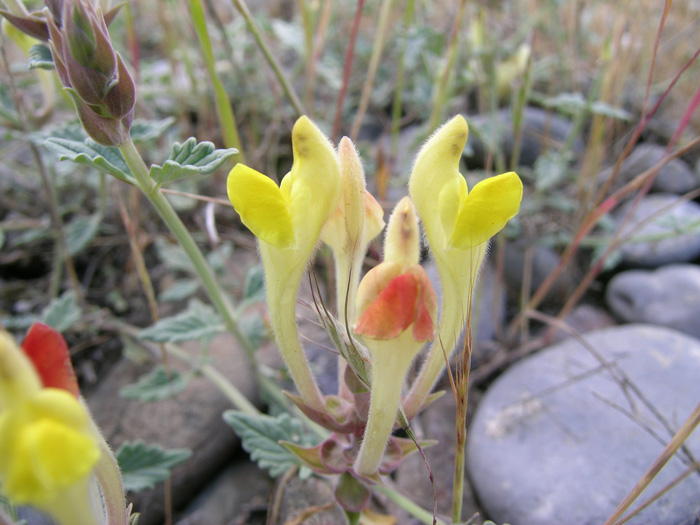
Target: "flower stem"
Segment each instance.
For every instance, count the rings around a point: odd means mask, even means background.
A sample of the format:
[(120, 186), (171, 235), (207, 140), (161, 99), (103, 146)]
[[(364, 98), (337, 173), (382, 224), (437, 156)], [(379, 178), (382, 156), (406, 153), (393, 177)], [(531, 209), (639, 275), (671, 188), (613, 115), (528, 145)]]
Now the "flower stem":
[(383, 495), (399, 507), (421, 521), (426, 525), (447, 525), (440, 519), (433, 520), (433, 514), (429, 511), (424, 509), (392, 487), (385, 485), (378, 485), (372, 488), (374, 491)]
[(223, 319), (225, 326), (236, 338), (243, 347), (255, 367), (254, 347), (240, 329), (234, 315), (232, 306), (222, 293), (201, 251), (194, 241), (189, 232), (171, 205), (154, 182), (149, 176), (147, 167), (131, 139), (119, 147), (126, 162), (135, 177), (140, 188), (155, 208), (189, 258), (212, 303)]
[(369, 415), (360, 450), (355, 465), (355, 471), (361, 475), (372, 475), (376, 473), (380, 464), (388, 441), (395, 422), (405, 375), (415, 354), (421, 347), (416, 348), (415, 352), (411, 352), (411, 348), (416, 346), (410, 329), (401, 334), (398, 338), (384, 341), (370, 340), (365, 341), (371, 353), (372, 367), (371, 392)]
[(203, 7), (200, 0), (190, 0), (190, 11), (194, 25), (204, 57), (214, 91), (216, 108), (223, 135), (224, 143), (227, 148), (236, 148), (239, 152), (239, 161), (244, 163), (244, 158), (234, 113), (230, 101), (223, 85), (216, 71), (213, 51), (207, 28)]
[(272, 53), (260, 30), (256, 24), (248, 7), (244, 0), (232, 0), (233, 4), (244, 18), (257, 43), (286, 95), (298, 116), (305, 114), (303, 107), (293, 87), (288, 81), (282, 71), (281, 67)]

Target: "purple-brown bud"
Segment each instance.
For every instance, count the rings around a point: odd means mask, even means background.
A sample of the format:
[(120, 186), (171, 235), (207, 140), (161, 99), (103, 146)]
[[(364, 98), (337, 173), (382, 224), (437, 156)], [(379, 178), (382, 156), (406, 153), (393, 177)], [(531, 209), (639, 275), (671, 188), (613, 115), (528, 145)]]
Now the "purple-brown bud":
[(55, 15), (61, 2), (54, 1), (51, 10), (45, 9), (50, 36), (50, 44), (56, 69), (62, 83), (73, 99), (82, 124), (86, 131), (95, 141), (108, 146), (119, 146), (127, 139), (132, 120), (135, 97), (135, 86), (123, 60), (113, 49), (105, 20), (100, 9), (83, 0), (63, 0), (60, 21)]

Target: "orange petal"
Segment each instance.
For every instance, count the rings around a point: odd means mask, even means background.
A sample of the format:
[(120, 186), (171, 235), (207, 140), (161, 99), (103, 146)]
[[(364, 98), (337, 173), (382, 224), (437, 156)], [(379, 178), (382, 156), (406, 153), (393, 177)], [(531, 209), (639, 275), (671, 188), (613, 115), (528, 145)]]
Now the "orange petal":
[(57, 388), (65, 390), (78, 397), (79, 389), (75, 373), (72, 366), (68, 347), (62, 335), (54, 329), (41, 323), (34, 323), (30, 328), (22, 345), (22, 349), (32, 362), (45, 388)]
[(355, 326), (355, 332), (374, 339), (384, 340), (396, 338), (415, 321), (415, 310), (419, 294), (419, 286), (414, 276), (410, 274), (401, 274), (393, 279), (359, 318)]
[(415, 340), (420, 342), (432, 340), (435, 329), (435, 320), (437, 309), (437, 298), (431, 282), (424, 269), (419, 265), (415, 265), (407, 270), (415, 277), (419, 289), (418, 300), (416, 306), (415, 318), (413, 328), (413, 336)]

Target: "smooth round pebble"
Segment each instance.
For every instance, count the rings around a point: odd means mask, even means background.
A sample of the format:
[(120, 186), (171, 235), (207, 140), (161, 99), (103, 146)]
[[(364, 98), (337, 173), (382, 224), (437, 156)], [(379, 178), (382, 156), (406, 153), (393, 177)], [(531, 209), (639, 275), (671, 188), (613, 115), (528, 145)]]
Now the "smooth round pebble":
[[(497, 522), (515, 525), (601, 525), (662, 451), (667, 443), (700, 401), (700, 341), (669, 329), (645, 325), (628, 325), (592, 332), (584, 336), (587, 346), (574, 339), (568, 339), (514, 365), (495, 381), (481, 400), (469, 431), (468, 466), (470, 477), (487, 517)], [(628, 522), (634, 525), (675, 525), (697, 523), (696, 517), (700, 511), (700, 475), (692, 474)], [(633, 506), (637, 506), (685, 472), (691, 462), (680, 453), (674, 456)], [(700, 455), (700, 433), (696, 432), (685, 443), (696, 459)]]
[(666, 266), (653, 271), (639, 270), (631, 270), (616, 275), (609, 283), (606, 292), (606, 302), (611, 311), (619, 318), (626, 322), (641, 322), (673, 328), (692, 336), (700, 338), (700, 324), (697, 319), (700, 309), (700, 266), (685, 264)]
[[(621, 247), (620, 250), (623, 262), (635, 266), (654, 267), (670, 264), (690, 261), (700, 255), (700, 234), (691, 231), (697, 232), (700, 221), (700, 204), (692, 201), (679, 201), (679, 196), (671, 194), (660, 193), (645, 196), (634, 211), (630, 220), (625, 226), (622, 233), (631, 235)], [(619, 223), (623, 218), (632, 203), (629, 203), (613, 214), (613, 219)]]

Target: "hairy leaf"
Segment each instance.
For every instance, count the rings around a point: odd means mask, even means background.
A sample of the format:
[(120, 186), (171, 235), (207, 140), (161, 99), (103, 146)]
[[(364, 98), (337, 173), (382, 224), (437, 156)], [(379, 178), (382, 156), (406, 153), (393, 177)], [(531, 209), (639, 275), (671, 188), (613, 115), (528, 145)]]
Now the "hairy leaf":
[(45, 69), (49, 70), (54, 69), (53, 57), (50, 48), (44, 44), (36, 44), (31, 47), (29, 51), (29, 69)]
[(150, 171), (151, 178), (159, 185), (185, 178), (201, 175), (209, 175), (217, 169), (230, 157), (238, 153), (237, 149), (218, 149), (210, 142), (197, 143), (195, 138), (191, 137), (183, 143), (174, 143), (170, 157), (162, 166), (152, 165)]
[(302, 445), (314, 445), (312, 437), (304, 433), (301, 421), (285, 413), (274, 417), (266, 415), (252, 415), (233, 410), (226, 410), (223, 415), (224, 420), (234, 429), (241, 439), (243, 447), (258, 464), (260, 468), (268, 469), (271, 476), (276, 477), (287, 471), (291, 467), (302, 464), (300, 460), (278, 441), (284, 441)]
[(188, 382), (188, 376), (184, 376), (176, 370), (172, 370), (168, 371), (164, 366), (158, 365), (150, 372), (139, 378), (137, 382), (123, 387), (120, 391), (121, 398), (136, 399), (146, 402), (162, 400), (172, 396), (184, 390)]
[(158, 445), (150, 445), (139, 440), (137, 441), (124, 443), (115, 454), (121, 471), (125, 490), (135, 492), (154, 487), (156, 483), (163, 481), (169, 478), (173, 468), (185, 461), (193, 454), (190, 449), (165, 449)]
[(44, 141), (44, 146), (57, 155), (60, 160), (69, 160), (75, 163), (89, 166), (109, 174), (127, 183), (135, 185), (136, 182), (121, 153), (117, 148), (101, 145), (88, 138), (81, 142), (76, 140), (52, 137)]
[(66, 225), (65, 234), (66, 242), (69, 255), (73, 256), (79, 253), (92, 241), (99, 231), (101, 220), (100, 215), (93, 215), (89, 216), (77, 216)]
[(204, 304), (195, 298), (189, 302), (187, 310), (174, 316), (162, 319), (152, 326), (143, 330), (138, 338), (160, 343), (169, 342), (175, 343), (177, 342), (199, 340), (208, 340), (218, 333), (225, 331), (224, 323), (213, 308)]
[(70, 290), (65, 292), (62, 296), (51, 301), (42, 313), (44, 323), (54, 328), (59, 332), (63, 332), (69, 328), (81, 318), (81, 310), (77, 302), (77, 298), (74, 291)]

